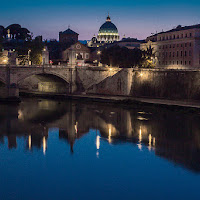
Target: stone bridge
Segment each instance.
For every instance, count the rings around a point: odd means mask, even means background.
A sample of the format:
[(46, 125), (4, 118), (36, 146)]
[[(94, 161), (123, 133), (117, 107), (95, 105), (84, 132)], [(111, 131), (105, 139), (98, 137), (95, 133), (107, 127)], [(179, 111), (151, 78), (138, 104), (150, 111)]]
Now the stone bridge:
[(54, 67), (44, 66), (46, 67), (28, 66), (30, 67), (22, 66), (1, 66), (0, 69), (0, 82), (2, 83), (7, 87), (5, 87), (9, 96), (18, 96), (20, 83), (21, 84), (26, 79), (33, 76), (37, 75), (46, 76), (44, 75), (49, 75), (56, 78), (61, 80), (66, 83), (69, 87), (69, 93), (73, 93), (75, 88), (75, 84), (76, 76), (75, 71), (77, 70), (74, 68), (68, 68), (60, 66)]
[[(121, 83), (119, 83), (119, 77), (114, 78), (118, 73), (120, 77), (128, 78), (121, 73), (122, 70), (118, 68), (86, 67), (77, 67), (53, 66), (0, 66), (0, 97), (19, 97), (19, 91), (24, 87), (28, 87), (32, 84), (36, 85), (30, 89), (33, 90), (36, 88), (40, 92), (49, 92), (69, 94), (96, 93), (97, 89), (101, 91), (105, 88), (105, 93), (109, 92), (109, 93), (115, 91), (115, 86), (121, 87)], [(110, 86), (110, 92), (107, 86), (105, 87), (104, 82), (106, 79), (108, 83), (113, 82)], [(120, 94), (125, 92), (120, 89)], [(61, 86), (64, 90), (60, 91)]]

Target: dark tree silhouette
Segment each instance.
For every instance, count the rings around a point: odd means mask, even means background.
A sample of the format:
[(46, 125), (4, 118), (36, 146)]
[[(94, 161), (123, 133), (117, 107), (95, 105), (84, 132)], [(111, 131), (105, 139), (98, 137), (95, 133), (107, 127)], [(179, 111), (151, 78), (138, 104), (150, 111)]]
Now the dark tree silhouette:
[(142, 52), (141, 50), (136, 48), (134, 49), (129, 49), (125, 47), (120, 47), (117, 45), (106, 49), (106, 48), (102, 51), (101, 58), (101, 60), (102, 64), (106, 64), (106, 65), (118, 67), (127, 68), (135, 67), (141, 65), (143, 60), (142, 59)]

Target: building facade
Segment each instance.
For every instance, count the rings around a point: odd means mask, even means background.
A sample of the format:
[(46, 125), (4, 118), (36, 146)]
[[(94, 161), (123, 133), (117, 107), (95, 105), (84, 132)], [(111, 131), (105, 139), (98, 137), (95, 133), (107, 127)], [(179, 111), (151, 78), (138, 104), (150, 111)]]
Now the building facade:
[(155, 55), (156, 63), (156, 67), (169, 68), (183, 69), (192, 68), (199, 68), (200, 66), (200, 25), (196, 25), (183, 27), (179, 25), (174, 29), (164, 32), (159, 33), (149, 37), (146, 39), (146, 43), (140, 45), (141, 50), (145, 50), (149, 47), (153, 48), (153, 51)]
[(74, 66), (80, 66), (84, 65), (85, 62), (90, 60), (90, 49), (81, 43), (79, 42), (76, 43), (68, 48), (62, 52), (62, 61), (64, 61), (68, 63), (69, 65)]
[(78, 42), (78, 37), (80, 35), (69, 28), (67, 30), (63, 32), (59, 32), (59, 42), (62, 43), (74, 43)]

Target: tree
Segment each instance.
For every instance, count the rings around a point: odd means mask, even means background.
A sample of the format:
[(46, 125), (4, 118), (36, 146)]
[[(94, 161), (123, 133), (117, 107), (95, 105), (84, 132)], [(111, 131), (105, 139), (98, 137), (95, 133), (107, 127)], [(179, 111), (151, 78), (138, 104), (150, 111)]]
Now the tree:
[(155, 57), (156, 53), (154, 50), (155, 49), (150, 46), (152, 45), (148, 46), (146, 50), (143, 51), (143, 63), (142, 67), (149, 68), (151, 68), (155, 67), (156, 63)]
[(37, 65), (41, 65), (42, 63), (42, 50), (44, 49), (44, 45), (42, 41), (42, 40), (39, 39), (39, 37), (36, 37), (35, 40), (34, 39), (31, 43), (30, 41), (30, 48), (31, 52), (30, 53), (30, 59), (33, 64)]
[(126, 68), (128, 68), (141, 65), (142, 61), (142, 51), (139, 49), (129, 49), (125, 47), (120, 47), (117, 45), (103, 50), (101, 56), (101, 63), (104, 64), (111, 66)]
[(11, 36), (11, 39), (21, 40), (28, 41), (26, 40), (31, 40), (32, 37), (31, 36), (30, 31), (26, 28), (22, 28), (21, 25), (17, 24), (12, 24), (7, 27), (5, 33), (4, 31), (5, 38), (8, 32), (8, 29)]

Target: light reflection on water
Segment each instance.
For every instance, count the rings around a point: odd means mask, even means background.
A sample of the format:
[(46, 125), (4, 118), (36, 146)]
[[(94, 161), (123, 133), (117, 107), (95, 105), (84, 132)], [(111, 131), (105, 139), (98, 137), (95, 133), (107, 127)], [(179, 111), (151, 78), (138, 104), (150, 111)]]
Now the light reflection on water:
[(141, 108), (124, 108), (117, 106), (93, 103), (67, 102), (62, 102), (46, 100), (34, 100), (26, 99), (19, 106), (9, 105), (0, 105), (0, 199), (117, 199), (170, 199), (190, 199), (199, 197), (198, 189), (200, 177), (200, 115), (170, 111), (165, 109)]

